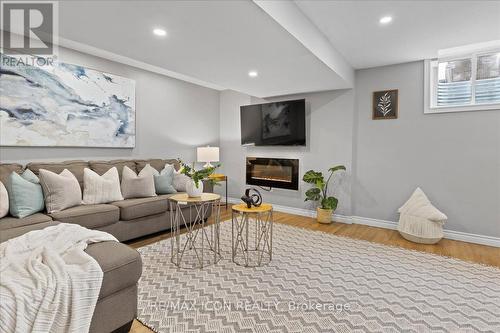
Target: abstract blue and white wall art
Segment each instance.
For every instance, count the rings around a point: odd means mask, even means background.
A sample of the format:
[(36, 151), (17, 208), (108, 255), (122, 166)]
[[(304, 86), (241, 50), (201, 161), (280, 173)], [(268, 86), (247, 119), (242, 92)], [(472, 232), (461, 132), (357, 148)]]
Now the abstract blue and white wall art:
[(135, 146), (135, 81), (130, 79), (70, 64), (58, 63), (48, 66), (16, 65), (7, 55), (1, 54), (0, 79), (0, 146), (50, 146), (131, 148)]

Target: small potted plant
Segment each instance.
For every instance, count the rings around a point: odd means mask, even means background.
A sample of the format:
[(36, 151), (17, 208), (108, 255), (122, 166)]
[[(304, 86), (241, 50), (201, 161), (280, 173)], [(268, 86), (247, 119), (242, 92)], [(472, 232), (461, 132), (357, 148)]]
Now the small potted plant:
[(191, 181), (186, 183), (186, 191), (189, 197), (200, 197), (203, 192), (203, 180), (208, 178), (215, 170), (219, 165), (212, 166), (204, 168), (199, 170), (195, 170), (194, 163), (192, 167), (179, 160), (181, 166), (180, 173), (185, 175), (191, 179)]
[(321, 223), (331, 223), (331, 218), (333, 213), (337, 207), (338, 199), (332, 196), (328, 196), (329, 183), (334, 173), (340, 170), (346, 170), (345, 166), (341, 165), (332, 167), (328, 170), (330, 173), (325, 183), (325, 181), (322, 172), (317, 172), (313, 170), (310, 170), (305, 173), (303, 177), (303, 181), (312, 185), (315, 186), (306, 191), (305, 195), (306, 195), (305, 201), (312, 201), (319, 202), (319, 206), (317, 208), (317, 221)]

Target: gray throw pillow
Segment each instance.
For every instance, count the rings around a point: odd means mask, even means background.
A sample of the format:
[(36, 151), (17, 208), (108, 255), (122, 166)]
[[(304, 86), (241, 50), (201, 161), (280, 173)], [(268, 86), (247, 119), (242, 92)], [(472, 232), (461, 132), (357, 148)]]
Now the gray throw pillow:
[(150, 171), (142, 169), (138, 176), (133, 170), (132, 171), (129, 167), (125, 166), (123, 168), (121, 186), (122, 195), (124, 199), (133, 198), (149, 197), (156, 196), (153, 174)]
[(59, 174), (44, 169), (40, 169), (39, 172), (40, 182), (43, 189), (45, 200), (45, 205), (48, 213), (56, 212), (82, 204), (82, 192), (78, 180), (69, 170), (65, 169)]
[(186, 192), (187, 190), (187, 183), (192, 181), (191, 178), (177, 171), (175, 171), (174, 174), (173, 185), (175, 189), (179, 192)]

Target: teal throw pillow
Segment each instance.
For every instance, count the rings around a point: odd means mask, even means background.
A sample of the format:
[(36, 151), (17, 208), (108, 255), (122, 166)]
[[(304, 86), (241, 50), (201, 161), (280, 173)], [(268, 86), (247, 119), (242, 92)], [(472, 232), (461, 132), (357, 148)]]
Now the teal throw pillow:
[(7, 188), (9, 196), (9, 210), (11, 215), (19, 218), (23, 218), (41, 211), (44, 209), (44, 200), (42, 188), (37, 177), (31, 170), (27, 169), (21, 176), (15, 172), (12, 172), (10, 176)]
[(158, 174), (154, 174), (154, 180), (156, 192), (158, 194), (172, 194), (177, 192), (173, 185), (173, 181), (175, 169), (172, 165), (166, 164), (165, 168)]

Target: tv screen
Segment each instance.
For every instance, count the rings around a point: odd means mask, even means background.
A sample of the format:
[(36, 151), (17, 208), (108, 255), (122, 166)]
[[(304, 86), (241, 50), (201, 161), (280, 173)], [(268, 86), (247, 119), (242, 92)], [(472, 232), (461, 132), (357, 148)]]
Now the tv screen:
[(293, 100), (242, 106), (240, 108), (241, 132), (241, 145), (247, 145), (263, 146), (270, 145), (306, 145), (305, 114), (305, 99)]

